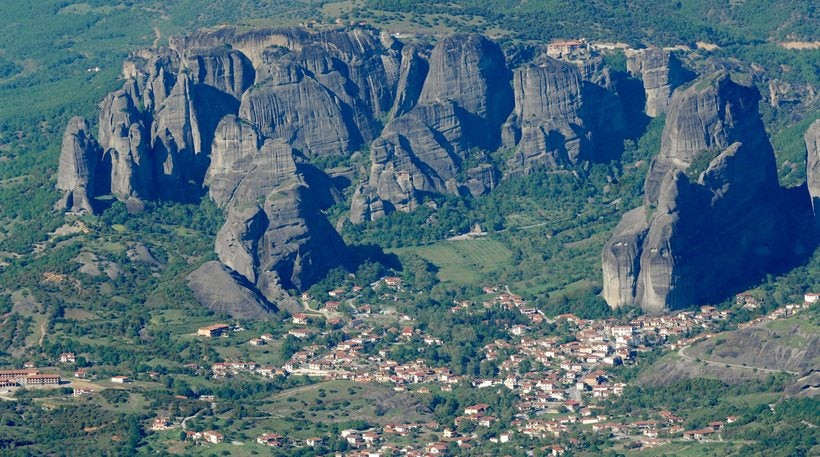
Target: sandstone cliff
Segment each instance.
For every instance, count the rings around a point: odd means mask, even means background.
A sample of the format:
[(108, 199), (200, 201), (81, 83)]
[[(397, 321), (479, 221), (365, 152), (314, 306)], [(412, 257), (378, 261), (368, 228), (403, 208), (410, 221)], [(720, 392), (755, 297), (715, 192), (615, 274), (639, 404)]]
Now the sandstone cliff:
[(505, 124), (502, 135), (504, 146), (517, 148), (511, 162), (511, 167), (526, 174), (534, 167), (539, 166), (552, 168), (581, 162), (584, 154), (591, 155), (590, 133), (584, 128), (583, 111), (583, 82), (577, 66), (549, 58), (540, 64), (530, 64), (515, 71), (513, 77), (515, 108)]
[(806, 167), (807, 175), (807, 184), (812, 203), (817, 228), (820, 229), (820, 120), (815, 120), (807, 131), (804, 136), (807, 149), (807, 163)]
[(348, 265), (348, 257), (344, 243), (321, 212), (321, 198), (316, 195), (323, 185), (309, 186), (297, 163), (297, 152), (289, 145), (279, 140), (265, 139), (254, 126), (234, 116), (226, 116), (217, 129), (212, 151), (212, 160), (206, 179), (211, 198), (228, 213), (227, 221), (217, 235), (215, 249), (220, 261), (255, 285), (270, 301), (283, 294), (283, 289), (303, 289), (320, 279), (331, 268)]
[(667, 112), (671, 96), (675, 89), (690, 79), (690, 73), (683, 68), (679, 59), (670, 51), (651, 47), (631, 52), (627, 56), (627, 71), (634, 76), (642, 80), (646, 97), (645, 110), (646, 116), (655, 117)]
[(756, 89), (740, 85), (731, 80), (726, 72), (718, 72), (700, 79), (687, 88), (676, 91), (671, 100), (658, 156), (654, 159), (645, 181), (645, 201), (651, 205), (657, 201), (661, 182), (671, 169), (686, 169), (695, 161), (706, 162), (718, 152), (728, 147), (735, 142), (741, 142), (753, 155), (758, 167), (765, 172), (769, 183), (777, 183), (775, 161), (769, 141), (757, 110), (759, 95)]
[[(351, 160), (346, 181), (351, 196), (350, 221), (376, 220), (392, 211), (412, 211), (430, 194), (480, 195), (492, 190), (499, 182), (541, 167), (558, 168), (612, 160), (623, 143), (628, 122), (616, 76), (598, 55), (571, 62), (547, 58), (538, 47), (511, 66), (498, 44), (478, 34), (462, 34), (441, 38), (432, 46), (422, 39), (410, 45), (368, 28), (343, 28), (320, 31), (284, 28), (250, 30), (222, 27), (172, 39), (169, 48), (138, 51), (123, 63), (124, 86), (101, 101), (97, 144), (83, 121), (73, 121), (66, 132), (57, 184), (64, 194), (58, 208), (92, 212), (94, 197), (111, 194), (122, 200), (167, 199), (195, 201), (207, 193), (229, 218), (216, 240), (218, 257), (238, 284), (269, 303), (284, 298), (288, 289), (304, 290), (333, 268), (349, 266), (347, 248), (322, 211), (343, 200), (340, 190), (317, 164)], [(627, 214), (604, 252), (604, 295), (611, 304), (639, 303), (652, 311), (704, 298), (697, 287), (719, 290), (787, 250), (770, 238), (777, 229), (778, 188), (771, 149), (756, 110), (757, 94), (719, 73), (671, 93), (683, 80), (675, 56), (656, 50), (646, 50), (630, 57), (630, 71), (644, 81), (650, 115), (669, 110), (662, 146), (646, 179), (646, 205)], [(730, 271), (690, 287), (700, 261), (684, 246), (698, 246), (702, 255), (712, 255), (720, 246), (744, 253), (720, 268)], [(511, 148), (512, 160), (497, 169), (489, 154), (501, 148)], [(697, 231), (702, 227), (718, 227), (716, 234)], [(366, 150), (368, 162), (357, 162)]]
[(757, 113), (756, 91), (737, 85), (725, 73), (707, 77), (673, 96), (660, 153), (653, 163), (646, 181), (646, 205), (626, 214), (602, 253), (604, 277), (604, 297), (612, 307), (633, 304), (651, 312), (680, 308), (719, 299), (734, 287), (782, 262), (795, 253), (788, 237), (787, 215), (775, 171), (774, 155)]
[(79, 117), (75, 117), (70, 120), (63, 137), (56, 187), (63, 192), (62, 198), (55, 204), (55, 208), (81, 213), (94, 213), (93, 205), (95, 178), (95, 172), (101, 157), (101, 152), (99, 146), (90, 131), (89, 123), (84, 119)]
[[(410, 51), (407, 56), (410, 60), (401, 72), (401, 99), (397, 101), (394, 116), (371, 146), (371, 166), (368, 186), (359, 188), (354, 195), (351, 220), (357, 223), (395, 210), (410, 211), (417, 207), (427, 193), (439, 193), (484, 192), (495, 185), (495, 170), (475, 169), (471, 178), (462, 165), (469, 149), (475, 147), (492, 150), (499, 146), (501, 124), (512, 109), (514, 104), (509, 72), (502, 52), (497, 44), (479, 34), (449, 36), (439, 41), (431, 52), (425, 78), (424, 63)], [(417, 101), (413, 100), (422, 78), (423, 82)]]

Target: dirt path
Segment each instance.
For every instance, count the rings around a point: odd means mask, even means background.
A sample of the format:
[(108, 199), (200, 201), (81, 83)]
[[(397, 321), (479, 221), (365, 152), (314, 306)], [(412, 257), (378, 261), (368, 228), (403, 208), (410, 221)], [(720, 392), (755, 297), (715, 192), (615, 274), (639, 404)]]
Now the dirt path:
[(48, 322), (48, 318), (46, 316), (42, 322), (39, 328), (41, 334), (40, 337), (38, 341), (38, 347), (42, 347), (44, 339), (46, 335), (47, 326)]
[[(771, 369), (759, 367), (751, 366), (745, 366), (731, 363), (711, 361), (712, 360), (699, 359), (708, 365), (718, 366), (723, 367), (729, 366), (730, 367), (742, 369), (756, 370), (768, 372), (775, 373), (785, 372), (791, 374), (798, 374), (797, 372), (785, 370)], [(696, 361), (695, 358), (685, 353), (685, 349), (689, 348), (691, 346), (683, 346), (678, 352), (679, 355), (686, 360), (691, 361)]]
[(693, 446), (695, 444), (690, 444), (688, 445), (683, 447), (671, 453), (673, 455), (681, 452)]
[(271, 398), (280, 398), (292, 395), (292, 394), (310, 390), (315, 389), (332, 381), (320, 381), (320, 382), (290, 389), (280, 392), (270, 397)]

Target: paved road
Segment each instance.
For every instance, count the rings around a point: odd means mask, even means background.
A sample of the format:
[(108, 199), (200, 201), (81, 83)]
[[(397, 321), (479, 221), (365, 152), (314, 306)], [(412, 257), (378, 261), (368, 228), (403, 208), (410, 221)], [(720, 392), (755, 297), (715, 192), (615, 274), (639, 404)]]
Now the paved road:
[[(726, 366), (743, 369), (756, 370), (768, 372), (775, 373), (785, 372), (791, 374), (798, 374), (797, 372), (785, 370), (762, 368), (763, 367), (747, 366), (723, 362), (712, 361), (710, 360), (701, 359), (699, 360), (709, 365), (725, 367)], [(689, 361), (695, 361), (695, 358), (685, 353), (685, 349), (689, 348), (691, 346), (684, 346), (677, 352), (681, 357)]]
[(186, 423), (189, 419), (193, 419), (194, 418), (202, 412), (202, 410), (201, 410), (194, 414), (194, 415), (183, 418), (183, 419), (181, 422), (181, 427), (183, 431), (187, 430), (187, 426)]

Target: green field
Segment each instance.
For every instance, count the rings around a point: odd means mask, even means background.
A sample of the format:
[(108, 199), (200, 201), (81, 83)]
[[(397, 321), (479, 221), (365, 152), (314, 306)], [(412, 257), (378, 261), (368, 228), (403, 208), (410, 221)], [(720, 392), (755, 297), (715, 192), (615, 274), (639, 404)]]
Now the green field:
[(718, 456), (738, 455), (740, 445), (728, 442), (714, 443), (682, 442), (676, 442), (649, 449), (634, 451), (624, 451), (625, 455), (637, 457), (674, 456), (683, 457)]
[(509, 265), (513, 253), (501, 242), (490, 239), (443, 241), (423, 246), (393, 249), (389, 251), (398, 254), (412, 252), (424, 258), (438, 267), (438, 277), (443, 281), (448, 281), (464, 285), (471, 285), (478, 284), (482, 278), (503, 266)]

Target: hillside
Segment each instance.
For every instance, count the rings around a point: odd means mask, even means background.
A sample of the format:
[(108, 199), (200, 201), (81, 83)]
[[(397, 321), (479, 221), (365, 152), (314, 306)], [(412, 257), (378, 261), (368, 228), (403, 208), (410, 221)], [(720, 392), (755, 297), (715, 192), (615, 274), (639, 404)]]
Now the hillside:
[(800, 378), (808, 376), (815, 370), (820, 362), (820, 329), (818, 325), (818, 313), (816, 308), (809, 313), (791, 318), (758, 324), (751, 327), (719, 333), (690, 346), (686, 346), (660, 360), (641, 375), (641, 382), (653, 385), (671, 384), (682, 380), (700, 377), (718, 379), (725, 382), (736, 383), (752, 378), (764, 378), (774, 373), (789, 373)]

